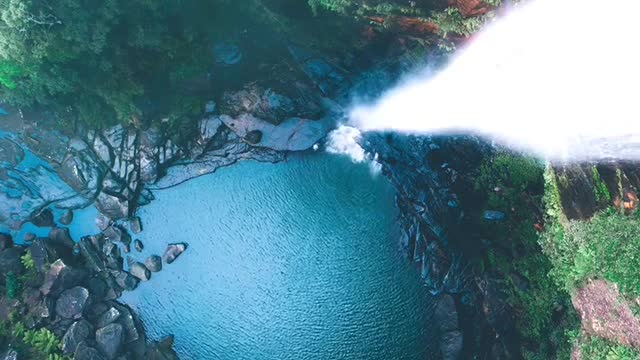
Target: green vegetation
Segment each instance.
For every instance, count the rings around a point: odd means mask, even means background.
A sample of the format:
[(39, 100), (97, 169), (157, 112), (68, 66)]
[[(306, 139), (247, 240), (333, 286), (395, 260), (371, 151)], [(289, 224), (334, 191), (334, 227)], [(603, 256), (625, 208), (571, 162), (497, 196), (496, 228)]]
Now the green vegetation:
[(539, 236), (535, 226), (540, 227), (544, 216), (542, 204), (544, 193), (544, 165), (534, 159), (511, 153), (501, 151), (485, 160), (480, 166), (474, 180), (475, 191), (486, 194), (485, 204), (481, 207), (504, 212), (507, 216), (503, 222), (485, 222), (480, 225), (481, 235), (491, 241), (492, 245), (479, 265), (485, 270), (499, 271), (505, 280), (504, 289), (509, 303), (516, 312), (516, 327), (524, 343), (524, 354), (527, 359), (569, 358), (571, 349), (571, 337), (567, 330), (577, 327), (578, 318), (572, 307), (569, 294), (557, 285), (549, 275), (552, 270), (552, 263), (544, 256), (538, 242)]
[(428, 19), (438, 26), (440, 34), (444, 37), (446, 37), (450, 34), (462, 35), (463, 36), (471, 36), (480, 30), (490, 16), (471, 17), (467, 18), (463, 17), (459, 10), (456, 8), (450, 7), (442, 11), (433, 13)]
[(54, 335), (51, 331), (45, 328), (35, 329), (28, 329), (23, 322), (16, 319), (18, 317), (15, 313), (11, 313), (9, 321), (0, 321), (0, 340), (4, 340), (4, 343), (10, 343), (18, 352), (21, 359), (36, 359), (59, 360), (66, 360), (68, 357), (63, 356), (61, 349), (61, 340)]
[(142, 105), (145, 100), (153, 99), (169, 105), (175, 96), (180, 95), (180, 82), (201, 73), (206, 67), (210, 31), (209, 24), (216, 22), (219, 4), (228, 4), (223, 0), (202, 1), (192, 0), (176, 1), (118, 0), (95, 3), (87, 0), (63, 0), (52, 2), (25, 0), (0, 0), (0, 98), (11, 104), (25, 107), (42, 105), (57, 112), (59, 117), (78, 119), (97, 126), (118, 121), (128, 123), (140, 121), (145, 115)]
[(592, 360), (635, 360), (640, 359), (640, 351), (596, 337), (591, 337), (591, 338), (584, 340), (581, 345), (582, 358)]
[(10, 272), (5, 275), (5, 288), (6, 296), (10, 299), (16, 299), (18, 296), (22, 288), (22, 284), (14, 272)]

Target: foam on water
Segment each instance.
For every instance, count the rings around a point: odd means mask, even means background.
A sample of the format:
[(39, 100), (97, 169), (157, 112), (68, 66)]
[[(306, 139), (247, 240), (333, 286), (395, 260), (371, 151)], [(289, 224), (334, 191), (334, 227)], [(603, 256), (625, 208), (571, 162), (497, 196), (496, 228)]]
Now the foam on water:
[(351, 113), (351, 124), (364, 131), (396, 131), (410, 133), (471, 133), (483, 136), (519, 150), (523, 150), (548, 159), (572, 161), (616, 159), (640, 160), (640, 110), (638, 103), (640, 80), (640, 29), (637, 25), (637, 17), (640, 12), (640, 2), (629, 0), (600, 1), (590, 0), (535, 0), (515, 8), (507, 16), (489, 26), (455, 57), (447, 68), (435, 75), (413, 75), (373, 104), (355, 106)]

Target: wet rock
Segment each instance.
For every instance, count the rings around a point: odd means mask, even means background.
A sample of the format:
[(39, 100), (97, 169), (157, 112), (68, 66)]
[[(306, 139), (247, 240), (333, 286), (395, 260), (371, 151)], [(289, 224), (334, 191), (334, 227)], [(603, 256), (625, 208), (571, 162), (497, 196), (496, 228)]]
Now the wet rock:
[(40, 227), (52, 227), (54, 224), (54, 219), (53, 212), (49, 209), (48, 208), (39, 212), (31, 217), (31, 221), (35, 226)]
[(111, 225), (112, 221), (112, 220), (102, 214), (100, 214), (95, 220), (95, 222), (98, 228), (102, 231), (104, 231)]
[(129, 207), (129, 203), (127, 199), (120, 196), (104, 193), (106, 192), (102, 192), (97, 196), (95, 204), (99, 211), (103, 214), (111, 219), (118, 220), (128, 217), (130, 208)]
[(37, 270), (43, 270), (45, 266), (51, 263), (60, 257), (55, 247), (51, 244), (47, 238), (36, 238), (32, 243), (30, 247), (31, 254), (36, 266)]
[(85, 320), (80, 320), (73, 323), (69, 328), (65, 334), (62, 340), (62, 349), (64, 353), (68, 355), (75, 353), (79, 345), (93, 334), (93, 327), (90, 323)]
[(72, 210), (70, 209), (69, 209), (60, 217), (59, 222), (60, 224), (65, 225), (69, 225), (72, 223), (74, 214)]
[(129, 291), (131, 291), (135, 289), (138, 285), (139, 279), (133, 276), (129, 273), (125, 271), (121, 271), (115, 276), (115, 280), (118, 285), (119, 286), (123, 289)]
[(106, 359), (99, 351), (94, 348), (90, 346), (85, 342), (81, 342), (77, 347), (76, 351), (75, 351), (73, 359), (76, 360), (104, 360)]
[(99, 254), (99, 250), (92, 241), (90, 237), (85, 237), (80, 240), (79, 244), (80, 250), (80, 256), (83, 258), (85, 266), (90, 270), (94, 272), (99, 272), (105, 270), (105, 265)]
[(152, 272), (158, 272), (162, 270), (162, 260), (160, 256), (157, 255), (153, 255), (151, 256), (145, 260), (145, 266)]
[(124, 254), (125, 253), (130, 253), (131, 251), (131, 246), (129, 244), (125, 244), (123, 247)]
[(483, 216), (484, 219), (490, 221), (501, 221), (505, 219), (505, 214), (502, 212), (498, 211), (486, 210), (488, 211), (484, 211)]
[(137, 238), (134, 242), (134, 246), (135, 248), (138, 252), (142, 252), (144, 248), (144, 246), (142, 242), (138, 239)]
[(53, 227), (49, 234), (49, 238), (52, 244), (56, 246), (60, 246), (65, 248), (71, 251), (75, 243), (72, 239), (68, 228)]
[(150, 279), (151, 275), (150, 271), (146, 267), (145, 265), (139, 262), (134, 262), (130, 267), (130, 273), (134, 276), (142, 281), (147, 281)]
[(21, 257), (24, 253), (24, 249), (21, 247), (14, 247), (3, 250), (0, 254), (0, 274), (6, 274), (12, 272), (16, 274), (20, 274), (24, 269), (23, 265), (21, 261)]
[(124, 337), (124, 328), (119, 324), (113, 323), (97, 330), (95, 336), (98, 349), (106, 355), (107, 359), (115, 359), (122, 348)]
[(250, 144), (255, 145), (257, 145), (262, 139), (263, 133), (259, 130), (254, 130), (250, 131), (245, 135), (244, 140)]
[(140, 217), (136, 216), (129, 220), (129, 224), (131, 232), (134, 234), (138, 234), (143, 231), (142, 223)]
[(56, 313), (62, 317), (68, 319), (79, 318), (82, 316), (83, 312), (89, 303), (89, 293), (87, 289), (79, 286), (63, 291), (56, 302)]
[(242, 114), (235, 118), (225, 115), (219, 117), (229, 128), (241, 138), (245, 138), (249, 133), (254, 132), (253, 140), (257, 140), (257, 131), (263, 134), (260, 139), (260, 146), (275, 150), (284, 151), (300, 151), (309, 149), (320, 140), (325, 137), (330, 128), (328, 119), (320, 120), (312, 120), (294, 117), (286, 119), (277, 126), (250, 114)]
[(67, 266), (61, 259), (57, 259), (50, 267), (45, 276), (45, 279), (39, 290), (46, 296), (51, 296), (55, 297), (61, 294), (65, 290), (70, 289), (81, 284), (88, 274), (84, 271)]
[(4, 250), (5, 249), (13, 247), (13, 240), (11, 235), (4, 233), (0, 233), (0, 252)]
[(125, 305), (115, 302), (111, 304), (120, 314), (120, 315), (117, 321), (124, 329), (124, 343), (129, 344), (140, 339), (144, 340), (144, 332), (137, 329), (142, 329), (142, 325), (138, 326), (137, 321), (132, 310)]
[(176, 243), (172, 244), (169, 244), (167, 247), (163, 256), (165, 263), (170, 264), (176, 260), (187, 248), (187, 244), (185, 243)]
[(243, 56), (241, 51), (239, 47), (233, 43), (227, 42), (217, 42), (213, 47), (213, 55), (216, 62), (221, 65), (228, 66), (238, 64), (242, 60)]
[(21, 162), (24, 158), (24, 152), (20, 146), (14, 142), (8, 139), (0, 139), (0, 164), (7, 163), (10, 167), (14, 167)]
[(57, 172), (61, 179), (71, 187), (75, 191), (88, 199), (94, 199), (97, 193), (103, 178), (106, 168), (103, 163), (98, 160), (93, 153), (86, 148), (86, 144), (78, 139), (74, 139), (73, 143), (82, 144), (82, 148), (71, 150), (64, 159), (60, 167), (57, 168)]
[(113, 225), (102, 231), (106, 238), (114, 242), (120, 242), (124, 244), (131, 244), (131, 237), (125, 228), (119, 225)]
[(108, 325), (116, 321), (121, 315), (121, 314), (116, 308), (112, 307), (111, 307), (100, 315), (98, 319), (95, 323), (96, 327), (100, 328)]

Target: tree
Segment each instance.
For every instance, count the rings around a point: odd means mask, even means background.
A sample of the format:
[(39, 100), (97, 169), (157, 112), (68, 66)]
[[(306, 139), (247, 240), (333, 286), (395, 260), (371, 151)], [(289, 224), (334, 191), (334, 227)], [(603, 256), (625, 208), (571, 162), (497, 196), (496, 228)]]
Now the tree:
[(206, 29), (195, 27), (186, 11), (198, 9), (197, 3), (209, 3), (195, 0), (107, 0), (103, 1), (81, 0), (0, 0), (0, 96), (2, 100), (18, 106), (42, 105), (94, 124), (102, 124), (115, 121), (128, 122), (143, 116), (140, 104), (145, 96), (167, 95), (172, 75), (187, 68), (200, 70), (197, 56), (206, 45)]

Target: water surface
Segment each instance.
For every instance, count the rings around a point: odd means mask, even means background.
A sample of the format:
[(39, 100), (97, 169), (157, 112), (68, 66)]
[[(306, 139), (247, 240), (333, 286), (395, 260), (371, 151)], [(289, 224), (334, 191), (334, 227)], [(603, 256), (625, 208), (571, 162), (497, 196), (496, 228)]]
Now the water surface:
[(122, 299), (138, 310), (152, 339), (171, 333), (176, 334), (176, 348), (183, 359), (385, 359), (429, 359), (431, 301), (415, 270), (402, 256), (397, 243), (396, 211), (393, 204), (393, 189), (382, 176), (372, 176), (367, 165), (355, 165), (345, 158), (313, 154), (293, 157), (283, 164), (269, 164), (246, 162), (156, 193), (157, 200), (139, 210), (146, 230), (139, 236), (147, 246), (143, 254), (134, 254), (141, 260), (151, 253), (161, 253), (168, 242), (188, 242), (190, 247), (182, 257)]

